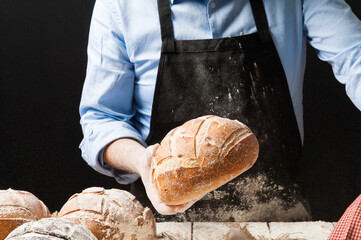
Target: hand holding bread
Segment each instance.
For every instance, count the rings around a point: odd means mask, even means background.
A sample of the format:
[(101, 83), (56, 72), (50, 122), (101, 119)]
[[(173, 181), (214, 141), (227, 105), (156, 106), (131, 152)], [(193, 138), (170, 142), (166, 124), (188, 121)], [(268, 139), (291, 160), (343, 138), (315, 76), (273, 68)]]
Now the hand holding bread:
[(175, 214), (179, 212), (183, 212), (187, 209), (194, 204), (195, 200), (178, 205), (173, 205), (171, 206), (164, 203), (159, 197), (159, 195), (152, 179), (151, 168), (151, 160), (154, 156), (155, 153), (159, 146), (159, 143), (148, 147), (145, 151), (145, 157), (146, 161), (144, 167), (140, 166), (140, 175), (146, 191), (147, 195), (153, 206), (157, 211), (159, 213), (163, 215), (170, 215)]
[(259, 150), (258, 140), (248, 127), (238, 121), (214, 116), (203, 116), (189, 121), (169, 132), (162, 141), (152, 161), (152, 178), (158, 193), (162, 202), (169, 205), (179, 205), (197, 199), (228, 182), (250, 168), (255, 162), (258, 156)]
[(115, 168), (116, 169), (120, 169), (124, 171), (131, 172), (141, 177), (144, 186), (148, 197), (152, 204), (155, 209), (161, 214), (165, 215), (169, 215), (174, 214), (178, 212), (185, 211), (189, 207), (191, 203), (185, 205), (179, 206), (171, 206), (167, 205), (161, 201), (158, 194), (152, 179), (151, 172), (151, 160), (154, 156), (155, 152), (159, 145), (160, 144), (151, 145), (146, 148), (138, 142), (132, 139), (118, 139), (106, 147), (103, 154), (103, 159), (106, 164)]

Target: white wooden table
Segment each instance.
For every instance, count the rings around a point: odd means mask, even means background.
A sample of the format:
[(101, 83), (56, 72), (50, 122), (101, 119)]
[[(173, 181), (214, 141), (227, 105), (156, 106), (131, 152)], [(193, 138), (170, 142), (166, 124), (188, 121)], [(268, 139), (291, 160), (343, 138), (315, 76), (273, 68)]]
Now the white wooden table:
[(251, 240), (255, 239), (260, 240), (264, 239), (271, 240), (326, 240), (331, 233), (336, 224), (334, 223), (318, 221), (319, 222), (272, 222), (268, 223), (262, 222), (235, 223), (203, 222), (167, 222), (157, 223), (157, 235), (160, 239), (185, 240)]

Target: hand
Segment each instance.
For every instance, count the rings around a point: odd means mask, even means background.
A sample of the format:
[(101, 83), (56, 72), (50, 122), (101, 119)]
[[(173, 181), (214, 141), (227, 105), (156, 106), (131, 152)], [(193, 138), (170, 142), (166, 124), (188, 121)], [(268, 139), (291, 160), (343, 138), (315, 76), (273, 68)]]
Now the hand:
[(103, 158), (105, 163), (117, 169), (134, 173), (141, 177), (147, 193), (148, 197), (156, 210), (161, 214), (166, 215), (170, 215), (175, 214), (179, 212), (183, 212), (193, 205), (198, 200), (191, 201), (181, 205), (173, 205), (171, 206), (166, 204), (161, 201), (155, 186), (152, 180), (151, 167), (151, 161), (156, 151), (160, 144), (153, 145), (146, 148), (142, 145), (136, 141), (132, 139), (120, 139), (113, 142), (106, 147), (103, 154)]
[(144, 152), (143, 159), (143, 163), (144, 165), (140, 167), (139, 173), (145, 187), (147, 195), (155, 209), (162, 215), (172, 215), (181, 212), (183, 212), (193, 205), (198, 199), (193, 201), (188, 202), (180, 205), (168, 205), (162, 202), (159, 196), (153, 181), (152, 180), (151, 161), (156, 151), (160, 144), (155, 144), (157, 145), (152, 145), (147, 148)]

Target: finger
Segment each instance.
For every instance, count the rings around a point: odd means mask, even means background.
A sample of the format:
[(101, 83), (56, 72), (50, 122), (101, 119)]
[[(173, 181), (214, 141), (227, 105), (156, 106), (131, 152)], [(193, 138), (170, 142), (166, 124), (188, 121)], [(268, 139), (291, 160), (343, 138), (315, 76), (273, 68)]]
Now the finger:
[(157, 150), (160, 146), (161, 145), (157, 143), (157, 144), (152, 145), (148, 147), (149, 152), (152, 156), (155, 155), (155, 154)]
[(190, 201), (186, 203), (179, 205), (176, 206), (176, 211), (179, 212), (184, 212), (191, 207), (194, 203), (198, 201), (199, 200), (194, 200)]
[(147, 148), (147, 154), (146, 156), (148, 161), (149, 167), (151, 164), (152, 158), (155, 156), (156, 152), (160, 145), (159, 144), (155, 144), (150, 146)]
[(160, 214), (165, 215), (170, 215), (186, 211), (189, 208), (202, 197), (193, 200), (179, 205), (168, 205), (162, 202), (155, 187), (153, 182), (150, 182), (152, 183), (146, 181), (144, 183), (147, 194), (152, 203), (154, 207)]
[(177, 207), (164, 204), (165, 203), (159, 203), (158, 205), (154, 206), (158, 213), (162, 214), (163, 215), (173, 215), (177, 213), (178, 213)]
[(159, 213), (163, 215), (170, 215), (175, 214), (177, 213), (176, 208), (175, 206), (169, 206), (162, 202), (156, 190), (154, 185), (149, 178), (142, 178), (145, 188), (147, 195), (152, 204), (157, 211)]
[(177, 205), (168, 205), (162, 202), (157, 205), (157, 208), (155, 207), (158, 212), (164, 215), (169, 215), (183, 212), (190, 208), (197, 200), (193, 200), (183, 204)]
[(160, 146), (160, 144), (156, 143), (158, 144), (154, 144), (153, 147), (153, 151), (152, 155), (155, 155), (156, 152)]
[(200, 200), (205, 196), (203, 195), (199, 197), (183, 204), (179, 205), (177, 205), (177, 207), (176, 211), (181, 212), (183, 212), (190, 208), (193, 204)]

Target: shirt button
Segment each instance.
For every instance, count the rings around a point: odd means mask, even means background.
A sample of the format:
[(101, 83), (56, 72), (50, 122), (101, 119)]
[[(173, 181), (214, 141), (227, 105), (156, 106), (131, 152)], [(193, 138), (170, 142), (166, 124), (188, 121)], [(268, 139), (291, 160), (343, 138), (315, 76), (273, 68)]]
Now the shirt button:
[(214, 8), (216, 7), (216, 3), (214, 2), (211, 3), (211, 8), (215, 9)]

